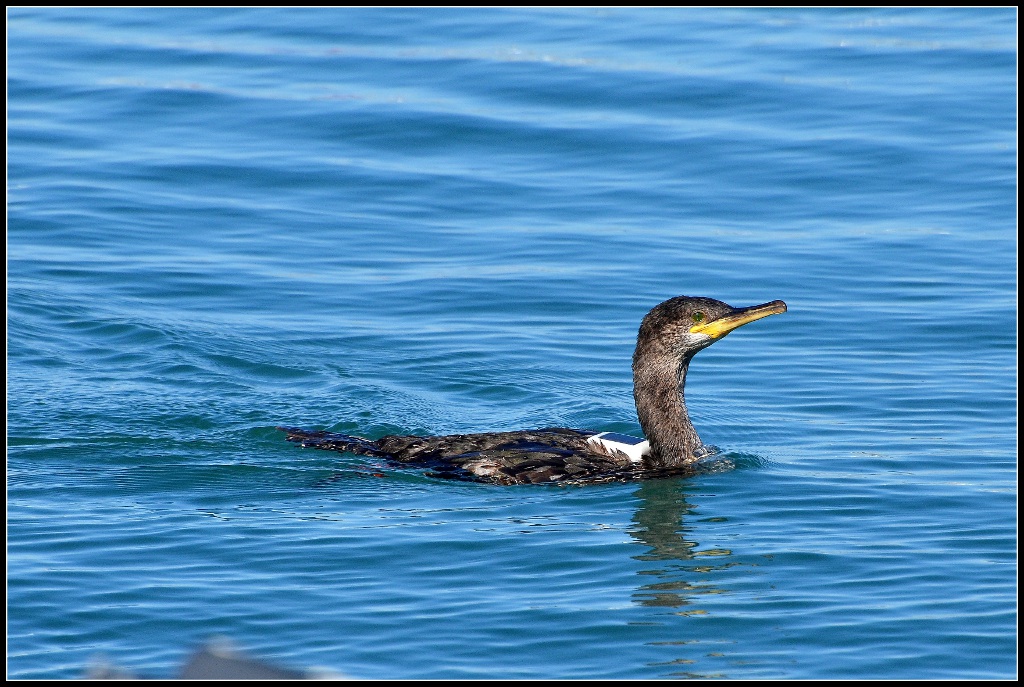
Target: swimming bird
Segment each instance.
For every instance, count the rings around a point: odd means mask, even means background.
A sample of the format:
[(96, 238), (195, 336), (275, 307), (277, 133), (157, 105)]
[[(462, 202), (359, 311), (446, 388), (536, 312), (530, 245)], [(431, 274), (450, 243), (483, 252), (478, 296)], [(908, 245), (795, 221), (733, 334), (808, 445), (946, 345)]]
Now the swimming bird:
[(599, 482), (695, 472), (698, 461), (706, 451), (688, 416), (683, 393), (687, 369), (694, 355), (744, 324), (788, 310), (781, 299), (741, 309), (711, 298), (678, 296), (656, 305), (642, 320), (633, 357), (634, 397), (638, 418), (647, 440), (614, 433), (562, 428), (438, 436), (388, 435), (375, 440), (345, 434), (278, 427), (287, 433), (287, 440), (309, 447), (353, 453), (427, 467), (433, 476), (506, 484), (557, 482)]

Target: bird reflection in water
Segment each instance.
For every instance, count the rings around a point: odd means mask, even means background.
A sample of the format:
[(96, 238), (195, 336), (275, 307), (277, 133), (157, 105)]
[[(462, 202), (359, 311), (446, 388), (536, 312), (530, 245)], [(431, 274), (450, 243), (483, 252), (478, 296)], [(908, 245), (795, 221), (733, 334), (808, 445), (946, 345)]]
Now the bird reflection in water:
[[(692, 539), (692, 528), (684, 522), (696, 509), (687, 500), (683, 479), (662, 479), (642, 482), (634, 494), (642, 501), (633, 518), (634, 525), (628, 532), (641, 544), (648, 548), (644, 553), (634, 556), (636, 560), (653, 563), (657, 566), (639, 572), (648, 582), (639, 586), (633, 594), (633, 601), (640, 606), (674, 610), (653, 612), (658, 615), (679, 616), (706, 616), (709, 611), (695, 606), (704, 595), (728, 593), (727, 589), (708, 582), (708, 576), (738, 564), (729, 549), (712, 549), (698, 550), (699, 543)], [(664, 640), (648, 642), (649, 646), (662, 646), (670, 654), (667, 660), (649, 663), (650, 667), (666, 671), (661, 678), (728, 679), (721, 661), (728, 658), (721, 644), (733, 644), (731, 640), (709, 636), (703, 625), (699, 635), (695, 626), (668, 622), (651, 622), (668, 627), (670, 634)], [(702, 559), (718, 556), (721, 563), (709, 565)]]
[[(633, 594), (636, 602), (645, 606), (680, 608), (693, 604), (692, 596), (722, 593), (726, 591), (703, 582), (694, 584), (692, 577), (693, 573), (702, 574), (734, 565), (733, 561), (720, 565), (695, 565), (698, 559), (708, 556), (729, 556), (732, 552), (728, 550), (697, 550), (699, 543), (690, 539), (691, 529), (683, 520), (695, 510), (687, 501), (682, 486), (685, 482), (679, 478), (643, 481), (634, 494), (642, 502), (633, 518), (635, 525), (629, 532), (637, 541), (650, 548), (647, 552), (633, 557), (637, 560), (670, 563), (639, 573), (657, 579), (643, 585)], [(671, 565), (672, 560), (684, 565)]]

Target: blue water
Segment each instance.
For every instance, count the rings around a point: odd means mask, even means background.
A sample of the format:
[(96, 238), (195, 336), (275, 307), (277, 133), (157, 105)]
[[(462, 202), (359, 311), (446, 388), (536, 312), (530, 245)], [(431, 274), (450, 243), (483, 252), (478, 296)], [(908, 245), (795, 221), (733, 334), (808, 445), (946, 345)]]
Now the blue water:
[[(217, 634), (280, 666), (320, 667), (363, 678), (1012, 678), (1016, 676), (1017, 17), (1015, 9), (807, 10), (589, 9), (14, 9), (8, 10), (8, 678), (78, 678), (98, 656), (145, 676), (172, 676), (193, 647)], [(709, 296), (740, 306), (783, 298), (790, 312), (748, 325), (694, 359), (686, 394), (696, 428), (735, 468), (689, 478), (587, 487), (503, 487), (442, 481), (354, 456), (295, 447), (273, 427), (291, 425), (363, 434), (468, 432), (557, 425), (640, 434), (631, 399), (630, 359), (638, 321), (656, 303), (679, 294)]]

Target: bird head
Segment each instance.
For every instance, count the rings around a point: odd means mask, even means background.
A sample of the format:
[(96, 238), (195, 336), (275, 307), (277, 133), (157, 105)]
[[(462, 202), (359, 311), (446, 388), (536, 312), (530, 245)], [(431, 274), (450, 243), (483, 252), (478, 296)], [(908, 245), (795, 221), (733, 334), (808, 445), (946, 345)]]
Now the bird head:
[(735, 308), (723, 302), (711, 298), (679, 296), (665, 301), (654, 308), (643, 319), (638, 336), (638, 342), (651, 342), (655, 345), (667, 346), (669, 352), (682, 358), (688, 358), (700, 350), (707, 347), (742, 325), (772, 315), (786, 312), (787, 306), (781, 299), (745, 308)]

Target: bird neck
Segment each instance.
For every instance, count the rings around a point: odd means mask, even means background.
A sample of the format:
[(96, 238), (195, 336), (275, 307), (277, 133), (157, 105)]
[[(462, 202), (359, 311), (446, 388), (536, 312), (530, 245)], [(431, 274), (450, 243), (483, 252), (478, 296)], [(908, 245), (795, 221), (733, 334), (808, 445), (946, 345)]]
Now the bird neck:
[(634, 398), (640, 424), (650, 444), (650, 453), (645, 459), (649, 467), (656, 468), (675, 467), (694, 462), (702, 443), (688, 416), (684, 400), (684, 385), (690, 357), (682, 358), (676, 353), (660, 350), (658, 346), (644, 346), (638, 344), (633, 361), (634, 387)]

